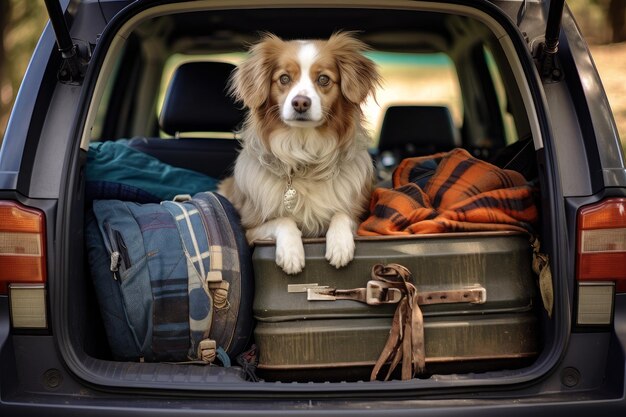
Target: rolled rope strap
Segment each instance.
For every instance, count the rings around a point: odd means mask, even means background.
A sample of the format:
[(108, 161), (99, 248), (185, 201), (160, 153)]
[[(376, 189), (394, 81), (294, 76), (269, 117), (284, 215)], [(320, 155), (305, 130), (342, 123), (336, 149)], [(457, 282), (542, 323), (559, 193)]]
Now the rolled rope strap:
[(215, 340), (209, 339), (203, 339), (199, 344), (198, 348), (197, 355), (203, 362), (208, 363), (213, 363), (217, 355), (217, 345)]
[(217, 282), (211, 282), (207, 283), (207, 290), (211, 292), (215, 308), (220, 309), (226, 308), (229, 306), (228, 299), (229, 284), (228, 281), (221, 281)]
[(217, 358), (221, 362), (223, 367), (230, 367), (231, 365), (230, 359), (226, 351), (222, 347), (218, 347), (216, 341), (208, 338), (201, 341), (198, 348), (197, 355), (200, 360), (206, 364), (213, 364)]
[(376, 380), (383, 365), (392, 360), (384, 380), (388, 380), (398, 364), (402, 361), (401, 375), (402, 380), (412, 379), (416, 374), (424, 371), (425, 365), (425, 352), (423, 316), (418, 303), (418, 296), (416, 288), (411, 282), (411, 272), (403, 266), (398, 264), (391, 264), (385, 265), (377, 264), (372, 267), (371, 275), (373, 280), (377, 280), (385, 282), (400, 290), (402, 295), (395, 312), (387, 341), (371, 373), (370, 380)]

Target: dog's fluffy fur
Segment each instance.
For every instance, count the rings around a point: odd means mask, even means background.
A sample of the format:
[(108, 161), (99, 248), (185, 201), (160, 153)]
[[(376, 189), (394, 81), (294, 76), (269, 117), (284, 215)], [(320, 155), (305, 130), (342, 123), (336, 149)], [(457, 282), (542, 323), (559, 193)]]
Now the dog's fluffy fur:
[[(359, 219), (367, 209), (373, 177), (372, 161), (367, 151), (369, 139), (362, 125), (361, 105), (379, 84), (379, 76), (374, 63), (362, 54), (368, 47), (348, 33), (336, 33), (326, 41), (285, 41), (271, 34), (265, 35), (261, 41), (251, 47), (248, 58), (238, 66), (231, 78), (231, 92), (249, 111), (241, 133), (242, 149), (235, 163), (234, 176), (222, 183), (219, 190), (238, 208), (249, 241), (272, 238), (276, 240), (276, 262), (287, 274), (297, 274), (306, 265), (302, 238), (326, 236), (326, 259), (337, 268), (347, 265), (354, 257), (354, 235)], [(287, 210), (283, 200), (289, 181), (298, 194), (292, 210)]]

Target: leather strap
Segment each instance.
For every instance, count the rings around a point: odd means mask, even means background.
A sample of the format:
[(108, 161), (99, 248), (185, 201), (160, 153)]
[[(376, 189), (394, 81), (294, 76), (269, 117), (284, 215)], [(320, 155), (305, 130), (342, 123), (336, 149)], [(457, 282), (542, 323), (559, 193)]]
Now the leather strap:
[(539, 278), (539, 286), (543, 304), (549, 318), (551, 318), (554, 305), (554, 292), (549, 258), (547, 254), (540, 252), (540, 244), (539, 239), (535, 236), (531, 236), (531, 244), (533, 251), (533, 255), (532, 268)]
[(395, 368), (402, 360), (401, 377), (404, 381), (412, 378), (418, 373), (423, 371), (425, 367), (424, 325), (422, 312), (419, 306), (417, 290), (411, 282), (411, 272), (403, 266), (398, 264), (391, 264), (385, 265), (377, 264), (372, 267), (372, 280), (377, 280), (392, 284), (394, 288), (399, 288), (403, 295), (397, 306), (393, 319), (388, 339), (371, 373), (370, 380), (376, 380), (383, 365), (391, 360), (390, 366), (384, 380), (388, 380)]
[(369, 280), (366, 288), (342, 289), (331, 288), (322, 286), (307, 289), (307, 300), (312, 301), (324, 301), (347, 300), (352, 300), (362, 302), (371, 305), (387, 304), (398, 303), (402, 297), (402, 292), (392, 284), (378, 280)]

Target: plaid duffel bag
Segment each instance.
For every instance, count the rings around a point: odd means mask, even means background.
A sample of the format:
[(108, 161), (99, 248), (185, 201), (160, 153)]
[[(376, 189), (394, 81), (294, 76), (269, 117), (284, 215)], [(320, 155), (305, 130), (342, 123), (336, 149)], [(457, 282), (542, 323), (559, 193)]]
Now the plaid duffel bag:
[(215, 193), (204, 192), (184, 201), (166, 201), (159, 204), (141, 204), (116, 200), (96, 200), (87, 218), (85, 234), (89, 265), (106, 333), (113, 357), (118, 360), (169, 361), (179, 362), (197, 361), (212, 363), (216, 357), (224, 366), (245, 349), (253, 328), (252, 317), (253, 277), (249, 248), (236, 211), (227, 200)]

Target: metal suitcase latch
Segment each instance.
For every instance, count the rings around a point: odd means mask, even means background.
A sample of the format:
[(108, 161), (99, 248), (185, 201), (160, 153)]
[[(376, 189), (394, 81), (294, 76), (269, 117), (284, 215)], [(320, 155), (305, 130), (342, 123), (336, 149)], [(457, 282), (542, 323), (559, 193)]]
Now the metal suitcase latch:
[(389, 304), (398, 303), (402, 298), (402, 292), (392, 284), (379, 281), (369, 280), (366, 288), (344, 289), (339, 289), (321, 286), (311, 288), (307, 288), (307, 300), (312, 301), (323, 301), (350, 300), (359, 301), (370, 305)]
[(392, 287), (393, 284), (381, 281), (371, 280), (367, 282), (366, 293), (366, 303), (369, 305), (388, 304), (397, 303), (401, 300), (403, 295), (401, 289)]
[[(392, 304), (398, 303), (402, 299), (403, 295), (402, 291), (395, 284), (374, 280), (369, 280), (366, 288), (344, 289), (339, 289), (322, 286), (307, 288), (307, 301), (321, 301), (352, 300), (362, 302), (369, 305)], [(418, 291), (418, 305), (457, 303), (464, 303), (481, 304), (486, 302), (486, 289), (478, 284), (474, 286), (447, 290)]]

